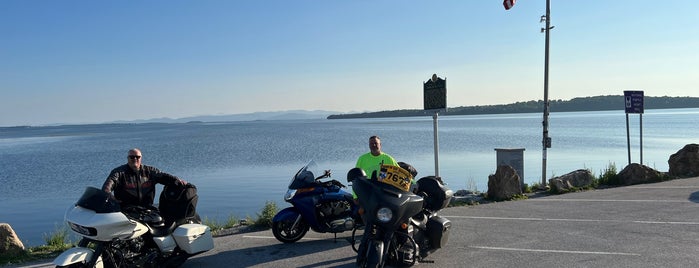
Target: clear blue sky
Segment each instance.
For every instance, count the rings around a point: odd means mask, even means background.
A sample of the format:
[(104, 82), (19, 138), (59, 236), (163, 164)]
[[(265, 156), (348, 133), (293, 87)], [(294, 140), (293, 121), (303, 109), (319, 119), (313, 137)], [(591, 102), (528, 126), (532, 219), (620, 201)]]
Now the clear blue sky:
[[(198, 115), (227, 114), (301, 109), (346, 112), (422, 108), (422, 84), (434, 73), (447, 80), (447, 103), (449, 107), (497, 104), (543, 99), (544, 36), (539, 19), (545, 12), (545, 0), (519, 0), (511, 10), (505, 11), (500, 0), (413, 1), (409, 0), (363, 1), (307, 1), (303, 0), (255, 1), (67, 1), (1, 0), (0, 8), (0, 126), (64, 123), (90, 123), (163, 117), (178, 118)], [(646, 96), (699, 96), (699, 1), (585, 1), (551, 0), (551, 35), (549, 92), (551, 100), (596, 95), (619, 95), (629, 89), (644, 90)]]

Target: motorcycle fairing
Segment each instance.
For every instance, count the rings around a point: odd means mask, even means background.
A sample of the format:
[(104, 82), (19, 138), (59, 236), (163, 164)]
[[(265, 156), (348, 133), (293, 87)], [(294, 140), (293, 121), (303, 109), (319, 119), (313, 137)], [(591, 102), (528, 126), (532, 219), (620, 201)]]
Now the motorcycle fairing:
[(353, 182), (353, 188), (358, 197), (359, 203), (366, 210), (365, 214), (367, 218), (367, 222), (372, 222), (375, 217), (376, 213), (380, 207), (385, 207), (390, 209), (393, 213), (394, 219), (382, 225), (395, 230), (402, 222), (394, 218), (401, 217), (406, 219), (418, 213), (422, 210), (424, 199), (420, 196), (413, 194), (410, 192), (401, 191), (387, 184), (379, 183), (374, 180), (370, 180), (358, 179)]
[[(67, 211), (65, 217), (65, 221), (72, 230), (80, 235), (94, 240), (103, 241), (110, 241), (116, 238), (123, 240), (133, 239), (142, 235), (149, 231), (147, 226), (138, 222), (128, 219), (127, 216), (120, 212), (106, 213), (100, 213), (78, 206), (74, 206)], [(87, 234), (77, 231), (75, 224), (79, 227), (94, 228), (97, 232), (94, 234)]]

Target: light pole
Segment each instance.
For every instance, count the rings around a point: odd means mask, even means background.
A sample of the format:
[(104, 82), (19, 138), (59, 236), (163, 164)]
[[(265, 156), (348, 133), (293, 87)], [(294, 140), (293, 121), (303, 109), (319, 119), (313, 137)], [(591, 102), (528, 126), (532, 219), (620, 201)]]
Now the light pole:
[(548, 135), (548, 127), (549, 107), (548, 92), (549, 48), (549, 42), (550, 30), (554, 28), (553, 26), (550, 26), (550, 0), (546, 0), (546, 12), (544, 16), (542, 16), (540, 22), (545, 22), (545, 27), (541, 28), (541, 32), (545, 32), (545, 55), (544, 78), (544, 100), (543, 123), (542, 156), (542, 187), (546, 185), (546, 176), (547, 154), (547, 148), (551, 148), (551, 139)]

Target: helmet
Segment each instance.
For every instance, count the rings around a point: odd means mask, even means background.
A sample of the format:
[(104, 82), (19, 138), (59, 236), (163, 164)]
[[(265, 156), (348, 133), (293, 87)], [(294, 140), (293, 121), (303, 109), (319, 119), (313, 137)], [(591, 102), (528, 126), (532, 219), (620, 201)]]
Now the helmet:
[(398, 162), (397, 164), (402, 168), (408, 171), (413, 177), (413, 178), (417, 177), (418, 172), (417, 171), (413, 166), (407, 163), (403, 162)]
[(366, 173), (360, 168), (353, 168), (349, 170), (347, 174), (347, 182), (351, 182), (355, 179), (359, 177), (366, 177)]

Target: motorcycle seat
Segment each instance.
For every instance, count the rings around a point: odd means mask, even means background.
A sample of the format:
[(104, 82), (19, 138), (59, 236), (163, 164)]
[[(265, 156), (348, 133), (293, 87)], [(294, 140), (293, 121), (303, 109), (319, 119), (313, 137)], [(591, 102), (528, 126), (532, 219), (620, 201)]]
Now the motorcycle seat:
[(166, 236), (172, 233), (176, 229), (177, 225), (173, 222), (166, 222), (166, 224), (158, 226), (154, 226), (148, 223), (147, 225), (148, 225), (150, 230), (150, 234), (154, 237), (161, 237)]

